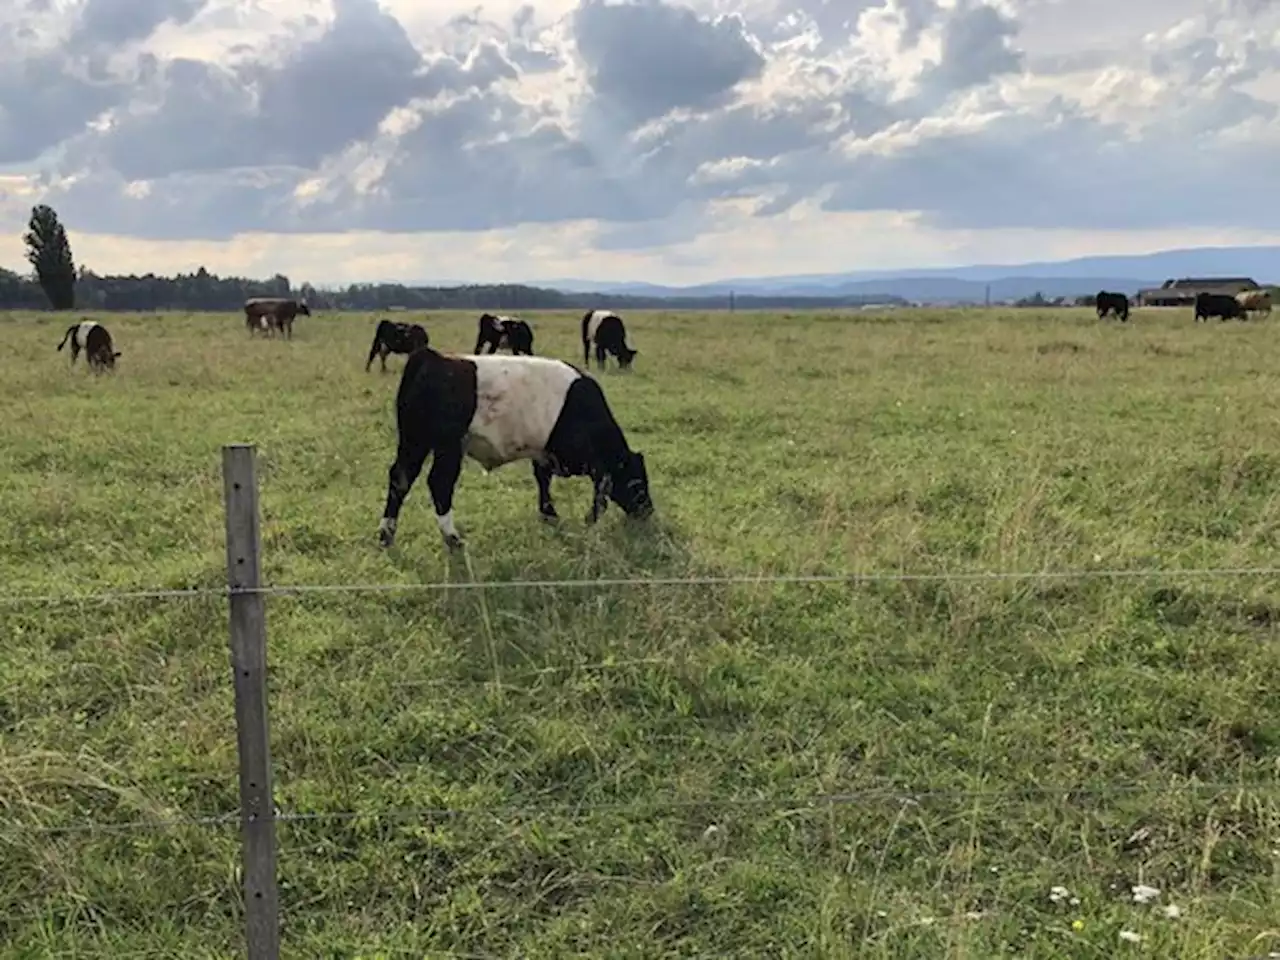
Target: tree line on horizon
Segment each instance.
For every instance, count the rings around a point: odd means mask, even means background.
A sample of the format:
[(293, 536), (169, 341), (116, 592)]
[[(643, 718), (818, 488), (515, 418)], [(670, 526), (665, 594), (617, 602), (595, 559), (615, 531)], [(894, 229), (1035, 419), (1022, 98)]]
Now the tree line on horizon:
[[(23, 239), (32, 272), (28, 277), (0, 267), (0, 309), (134, 311), (239, 311), (248, 297), (296, 297), (321, 310), (518, 310), (610, 308), (617, 309), (716, 309), (731, 306), (729, 297), (711, 296), (668, 297), (566, 292), (520, 284), (467, 285), (451, 287), (412, 286), (393, 283), (352, 284), (341, 290), (319, 290), (307, 281), (295, 288), (288, 277), (278, 273), (267, 280), (212, 274), (202, 267), (190, 274), (100, 275), (74, 261), (67, 233), (56, 211), (46, 204), (34, 206)], [(875, 303), (907, 304), (905, 298), (890, 296), (793, 297), (761, 295), (737, 295), (731, 305), (748, 309), (856, 306)]]

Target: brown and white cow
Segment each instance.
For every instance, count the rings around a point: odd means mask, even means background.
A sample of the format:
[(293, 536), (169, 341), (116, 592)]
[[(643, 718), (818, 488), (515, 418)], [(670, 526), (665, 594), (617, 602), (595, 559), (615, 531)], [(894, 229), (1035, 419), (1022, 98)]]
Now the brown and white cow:
[(1271, 313), (1272, 303), (1270, 293), (1266, 290), (1248, 290), (1236, 294), (1235, 299), (1246, 312), (1256, 312), (1267, 314)]
[(74, 366), (80, 352), (84, 349), (89, 367), (93, 372), (101, 372), (106, 369), (114, 369), (115, 361), (122, 354), (114, 349), (112, 339), (107, 329), (96, 321), (86, 320), (69, 327), (57, 348), (60, 353), (69, 340), (71, 345), (71, 364)]
[(642, 520), (654, 513), (644, 456), (631, 450), (596, 381), (571, 364), (551, 358), (498, 355), (449, 356), (427, 346), (411, 354), (402, 373), (396, 400), (398, 450), (388, 475), (388, 493), (378, 535), (384, 548), (394, 544), (399, 513), (428, 456), (434, 458), (427, 479), (441, 533), (449, 549), (463, 545), (453, 517), (453, 495), (465, 456), (477, 461), (486, 473), (521, 458), (532, 460), (541, 517), (551, 521), (558, 517), (549, 491), (552, 477), (591, 476), (595, 495), (586, 523), (594, 523), (612, 500), (629, 516)]
[[(311, 311), (306, 303), (292, 298), (281, 298), (259, 297), (246, 300), (244, 306), (247, 328), (251, 334), (256, 330), (265, 330), (269, 333), (273, 328), (291, 340), (293, 320), (298, 316), (311, 316)], [(264, 329), (263, 320), (267, 323)]]

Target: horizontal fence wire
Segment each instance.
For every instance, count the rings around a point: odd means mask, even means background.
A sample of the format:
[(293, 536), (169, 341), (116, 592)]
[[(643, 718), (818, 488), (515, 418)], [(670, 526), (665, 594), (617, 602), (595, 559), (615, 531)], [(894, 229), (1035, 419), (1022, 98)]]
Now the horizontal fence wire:
[(597, 589), (635, 587), (677, 588), (681, 587), (903, 583), (938, 582), (996, 582), (1128, 579), (1262, 577), (1280, 577), (1280, 567), (1214, 567), (1206, 568), (1142, 568), (1005, 571), (871, 572), (861, 573), (697, 576), (576, 579), (527, 579), (409, 583), (283, 584), (254, 587), (229, 587), (150, 589), (98, 592), (0, 595), (0, 606), (10, 606), (121, 602), (155, 599), (162, 600), (259, 594), (277, 596), (358, 593), (480, 591), (511, 589)]
[[(530, 819), (540, 817), (580, 819), (603, 813), (655, 812), (718, 808), (729, 810), (786, 810), (893, 803), (909, 806), (935, 802), (957, 803), (1019, 801), (1025, 803), (1047, 800), (1063, 803), (1123, 796), (1233, 794), (1280, 795), (1280, 779), (1273, 782), (1192, 782), (1177, 784), (1121, 783), (1082, 785), (1065, 784), (963, 789), (877, 787), (830, 793), (773, 795), (756, 797), (673, 797), (607, 802), (557, 803), (517, 803), (463, 807), (418, 807), (377, 810), (285, 811), (277, 809), (269, 819), (278, 823), (316, 823), (361, 821), (384, 822), (424, 821), (481, 817), (500, 819)], [(49, 826), (0, 821), (0, 832), (52, 835), (111, 831), (156, 831), (180, 827), (228, 826), (242, 822), (240, 811), (214, 815), (111, 822), (82, 821), (70, 824)]]

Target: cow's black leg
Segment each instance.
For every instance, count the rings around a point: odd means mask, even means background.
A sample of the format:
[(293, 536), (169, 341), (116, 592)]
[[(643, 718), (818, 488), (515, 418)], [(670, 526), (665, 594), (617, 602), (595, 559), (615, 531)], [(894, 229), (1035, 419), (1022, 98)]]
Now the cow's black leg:
[(586, 524), (595, 524), (607, 508), (612, 482), (610, 474), (601, 470), (592, 472), (592, 477), (594, 484), (594, 493), (592, 505), (585, 519)]
[(381, 370), (384, 374), (387, 371), (386, 360), (389, 350), (385, 344), (381, 346), (380, 355)]
[(452, 511), (453, 494), (461, 470), (463, 455), (460, 441), (436, 447), (431, 470), (427, 479), (434, 503), (439, 527), (446, 544), (451, 549), (461, 547), (463, 542), (454, 522)]
[(389, 472), (387, 497), (383, 517), (379, 526), (379, 538), (383, 547), (390, 547), (394, 543), (399, 513), (404, 501), (421, 471), (429, 450), (425, 445), (415, 445), (401, 444), (398, 450), (396, 459), (391, 466)]
[(558, 518), (558, 514), (554, 506), (551, 495), (550, 487), (553, 474), (549, 466), (533, 460), (533, 472), (538, 488), (538, 497), (539, 513), (544, 519), (553, 520)]
[(595, 349), (595, 354), (598, 368), (602, 370), (605, 369), (606, 359), (606, 352), (605, 347), (601, 344), (597, 342)]
[(372, 362), (379, 350), (380, 342), (376, 335), (366, 362), (366, 373), (370, 370)]

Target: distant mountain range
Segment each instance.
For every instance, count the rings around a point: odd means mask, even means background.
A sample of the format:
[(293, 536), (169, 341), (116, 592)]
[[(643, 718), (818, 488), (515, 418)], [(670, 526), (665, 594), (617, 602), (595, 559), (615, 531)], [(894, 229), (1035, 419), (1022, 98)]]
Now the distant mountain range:
[(1139, 255), (1087, 257), (1061, 261), (886, 271), (853, 271), (844, 273), (727, 279), (683, 288), (636, 282), (595, 282), (577, 279), (536, 281), (536, 286), (571, 292), (662, 298), (695, 298), (739, 296), (782, 298), (898, 297), (921, 302), (982, 302), (989, 293), (992, 301), (1013, 300), (1041, 293), (1047, 298), (1081, 296), (1104, 289), (1129, 293), (1178, 277), (1247, 276), (1263, 284), (1280, 278), (1280, 245), (1177, 249)]

